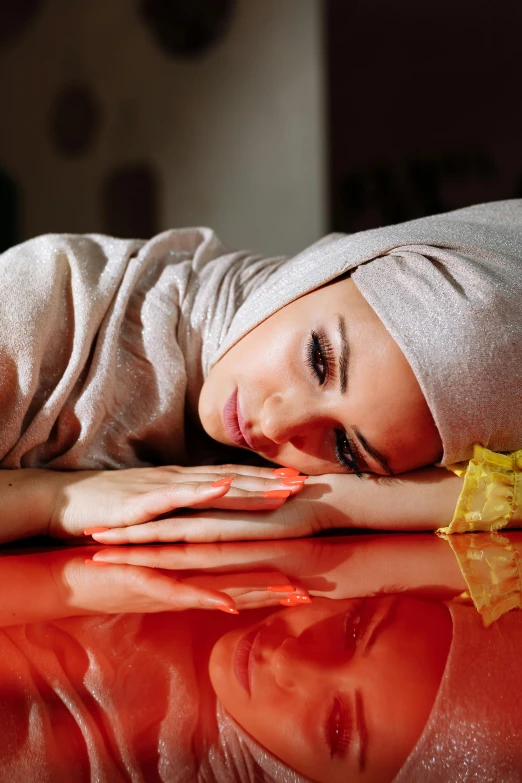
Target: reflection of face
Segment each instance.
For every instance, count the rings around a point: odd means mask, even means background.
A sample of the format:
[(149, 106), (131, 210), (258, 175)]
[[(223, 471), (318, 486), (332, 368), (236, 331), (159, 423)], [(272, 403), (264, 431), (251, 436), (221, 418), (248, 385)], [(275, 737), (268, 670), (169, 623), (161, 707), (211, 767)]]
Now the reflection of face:
[(335, 601), (315, 599), (314, 604), (280, 611), (247, 631), (243, 628), (224, 635), (213, 649), (210, 665), (212, 683), (225, 708), (247, 732), (290, 767), (320, 783), (391, 780), (400, 768), (422, 732), (439, 686), (451, 639), (451, 618), (444, 604), (408, 597), (386, 597)]
[(203, 427), (211, 437), (222, 443), (250, 448), (272, 461), (294, 467), (311, 474), (336, 472), (357, 467), (361, 472), (396, 473), (438, 461), (442, 451), (441, 441), (421, 389), (405, 357), (380, 320), (350, 279), (342, 279), (300, 298), (277, 312), (253, 330), (228, 351), (211, 370), (203, 386), (199, 404), (199, 413)]

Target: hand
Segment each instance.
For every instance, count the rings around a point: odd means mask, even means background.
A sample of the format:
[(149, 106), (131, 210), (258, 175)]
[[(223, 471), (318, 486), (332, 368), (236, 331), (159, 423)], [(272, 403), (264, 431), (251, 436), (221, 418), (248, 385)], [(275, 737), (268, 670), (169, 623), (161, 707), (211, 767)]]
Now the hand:
[(112, 530), (92, 534), (96, 540), (105, 544), (116, 544), (181, 541), (202, 543), (227, 541), (292, 538), (310, 536), (318, 532), (338, 528), (350, 528), (384, 530), (433, 530), (445, 524), (451, 519), (462, 485), (462, 479), (441, 468), (429, 467), (395, 476), (380, 476), (364, 474), (361, 479), (352, 474), (332, 474), (309, 477), (302, 491), (294, 492), (287, 503), (277, 503), (263, 511), (259, 505), (255, 514), (245, 505), (231, 513), (220, 509), (213, 503), (213, 510), (181, 514), (151, 521), (127, 523), (125, 527), (111, 525)]
[[(240, 610), (276, 606), (290, 596), (289, 606), (310, 601), (305, 589), (290, 582), (286, 576), (272, 569), (259, 572), (246, 570), (236, 573), (211, 574), (194, 571), (190, 573), (173, 570), (156, 569), (141, 565), (121, 564), (112, 564), (102, 560), (90, 560), (76, 556), (68, 561), (56, 580), (65, 580), (69, 590), (69, 613), (104, 613), (180, 611), (190, 609), (202, 609), (219, 610), (231, 614), (237, 614)], [(268, 588), (276, 586), (277, 590), (273, 591)]]
[[(108, 544), (148, 543), (153, 542), (212, 542), (306, 537), (339, 524), (340, 519), (329, 499), (333, 496), (330, 476), (309, 477), (304, 489), (290, 497), (286, 503), (277, 502), (277, 506), (263, 511), (259, 508), (254, 514), (248, 509), (231, 512), (219, 510), (205, 511), (198, 513), (182, 513), (175, 516), (117, 528), (102, 532), (92, 532), (93, 538), (101, 543)], [(355, 477), (342, 476), (346, 479)]]
[(146, 468), (110, 471), (89, 471), (55, 474), (54, 481), (58, 488), (55, 492), (56, 499), (47, 532), (52, 536), (79, 535), (94, 528), (102, 528), (126, 530), (128, 525), (143, 527), (168, 513), (171, 521), (179, 519), (170, 515), (180, 509), (217, 509), (229, 512), (269, 512), (280, 507), (292, 495), (299, 493), (307, 477), (278, 475), (273, 469), (247, 466), (227, 465), (222, 466), (200, 466), (191, 468), (173, 467)]

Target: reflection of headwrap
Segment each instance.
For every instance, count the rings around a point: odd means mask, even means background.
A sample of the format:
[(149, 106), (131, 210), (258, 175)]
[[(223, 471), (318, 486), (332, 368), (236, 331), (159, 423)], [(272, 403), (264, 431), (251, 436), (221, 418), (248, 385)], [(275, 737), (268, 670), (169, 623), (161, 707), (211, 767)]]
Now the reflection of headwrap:
[(447, 783), (454, 780), (464, 783), (479, 780), (483, 783), (520, 783), (522, 779), (522, 709), (520, 695), (522, 688), (522, 668), (520, 664), (520, 652), (522, 645), (522, 612), (515, 610), (504, 615), (488, 629), (484, 628), (480, 616), (474, 608), (458, 604), (450, 604), (453, 621), (453, 638), (446, 666), (431, 714), (421, 737), (393, 783)]
[(522, 376), (522, 199), (488, 204), (318, 243), (275, 270), (265, 284), (252, 292), (236, 315), (221, 350), (225, 351), (247, 332), (284, 305), (351, 270), (354, 282), (402, 349), (419, 382), (440, 433), (444, 448), (443, 465), (471, 458), (473, 444), (478, 443), (495, 451), (510, 451), (522, 447), (522, 408), (519, 401)]
[(218, 737), (209, 752), (208, 758), (199, 768), (198, 783), (310, 783), (310, 781), (291, 769), (268, 751), (242, 729), (224, 709), (218, 701), (217, 713)]

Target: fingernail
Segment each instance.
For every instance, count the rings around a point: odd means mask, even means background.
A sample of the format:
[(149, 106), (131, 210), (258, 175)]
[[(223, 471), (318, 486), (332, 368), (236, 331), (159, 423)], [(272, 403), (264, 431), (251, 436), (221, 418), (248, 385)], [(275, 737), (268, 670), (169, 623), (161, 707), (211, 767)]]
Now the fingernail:
[(292, 585), (289, 584), (285, 585), (272, 585), (267, 587), (266, 589), (271, 592), (282, 593), (290, 593), (295, 592), (296, 588)]
[(274, 475), (280, 477), (295, 477), (300, 475), (300, 471), (292, 468), (284, 467), (282, 468), (278, 468), (273, 470)]
[(215, 487), (230, 486), (233, 481), (233, 477), (224, 477), (210, 484), (211, 487)]
[(285, 477), (281, 478), (281, 483), (287, 486), (292, 486), (294, 487), (299, 486), (303, 486), (308, 477), (309, 476), (300, 476), (298, 477)]
[(293, 607), (301, 605), (313, 603), (312, 602), (311, 598), (307, 596), (293, 595), (288, 596), (279, 600), (279, 604), (283, 606), (288, 606)]
[(224, 603), (217, 603), (219, 604), (215, 604), (215, 608), (219, 609), (219, 610), (229, 614), (238, 615), (239, 611), (236, 609)]
[(289, 497), (292, 494), (290, 490), (270, 490), (263, 492), (263, 497), (267, 498), (276, 499), (278, 498), (285, 499)]
[(111, 563), (107, 561), (95, 560), (91, 559), (87, 559), (84, 561), (86, 565), (103, 566), (111, 565)]
[(88, 528), (84, 530), (84, 535), (88, 536), (99, 533), (103, 533), (108, 531), (111, 529), (107, 527), (91, 527), (93, 528)]

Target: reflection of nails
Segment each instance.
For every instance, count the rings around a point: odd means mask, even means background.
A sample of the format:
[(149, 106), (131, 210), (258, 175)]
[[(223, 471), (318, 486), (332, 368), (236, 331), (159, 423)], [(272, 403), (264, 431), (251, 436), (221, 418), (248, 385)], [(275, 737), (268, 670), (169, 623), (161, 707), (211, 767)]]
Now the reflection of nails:
[(300, 471), (292, 468), (284, 467), (282, 468), (278, 468), (273, 471), (274, 475), (280, 477), (295, 477), (300, 475)]
[(94, 534), (106, 532), (110, 530), (110, 528), (106, 527), (91, 527), (93, 528), (88, 528), (84, 530), (84, 535), (89, 536)]
[(309, 596), (291, 594), (290, 596), (283, 598), (279, 600), (279, 604), (283, 606), (288, 606), (293, 607), (301, 605), (313, 603)]
[(291, 490), (268, 490), (263, 493), (263, 498), (270, 498), (275, 499), (279, 498), (281, 499), (288, 498), (291, 494)]
[(283, 485), (296, 487), (303, 486), (308, 477), (309, 476), (300, 476), (296, 477), (285, 477), (280, 480)]
[(103, 566), (111, 565), (111, 563), (107, 561), (88, 559), (86, 559), (85, 562), (86, 565)]
[(230, 486), (233, 481), (233, 477), (224, 477), (212, 483), (211, 482), (211, 487), (215, 487)]
[(285, 585), (272, 585), (267, 587), (266, 589), (271, 592), (284, 593), (290, 593), (295, 592), (296, 588), (292, 585), (289, 584)]
[(215, 603), (215, 608), (219, 609), (219, 610), (227, 613), (230, 614), (238, 615), (239, 611), (236, 609), (224, 603)]

